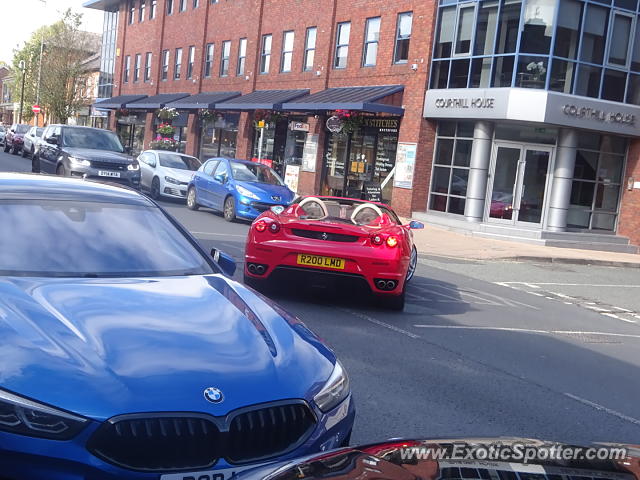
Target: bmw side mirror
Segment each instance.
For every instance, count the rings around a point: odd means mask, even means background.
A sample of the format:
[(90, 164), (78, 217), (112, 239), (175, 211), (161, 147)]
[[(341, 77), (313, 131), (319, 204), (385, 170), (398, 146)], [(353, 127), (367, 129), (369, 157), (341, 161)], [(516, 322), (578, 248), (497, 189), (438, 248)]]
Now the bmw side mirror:
[(236, 262), (232, 257), (225, 253), (215, 248), (211, 249), (211, 255), (214, 261), (224, 274), (232, 278), (236, 270)]
[(423, 223), (418, 221), (412, 221), (408, 224), (408, 228), (411, 229), (424, 229), (424, 227), (425, 227)]

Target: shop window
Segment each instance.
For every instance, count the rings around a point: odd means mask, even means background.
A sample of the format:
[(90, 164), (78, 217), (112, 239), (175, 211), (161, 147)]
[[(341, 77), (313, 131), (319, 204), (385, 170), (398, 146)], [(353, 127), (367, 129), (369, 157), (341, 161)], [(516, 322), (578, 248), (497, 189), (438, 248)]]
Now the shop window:
[(540, 89), (544, 89), (546, 82), (548, 58), (546, 57), (521, 56), (518, 57), (518, 65), (516, 75), (515, 87), (518, 87)]
[(558, 15), (554, 51), (554, 55), (570, 59), (577, 59), (580, 26), (582, 17), (583, 4), (575, 0), (561, 0)]
[(440, 8), (440, 15), (438, 29), (436, 37), (437, 38), (434, 55), (435, 58), (444, 58), (451, 57), (454, 37), (456, 14), (456, 7)]
[(363, 52), (363, 60), (362, 65), (366, 67), (376, 66), (377, 61), (377, 55), (379, 43), (380, 29), (380, 25), (381, 21), (380, 17), (366, 19), (365, 38)]
[(608, 55), (608, 63), (613, 66), (626, 67), (629, 62), (629, 52), (634, 24), (634, 16), (614, 12), (612, 21)]
[(139, 9), (139, 22), (141, 23), (143, 22), (145, 18), (146, 4), (146, 0), (140, 0)]
[(133, 80), (135, 83), (139, 82), (140, 78), (141, 64), (141, 54), (136, 54), (135, 57), (134, 65)]
[(488, 56), (483, 58), (474, 58), (471, 63), (470, 88), (485, 88), (490, 86), (490, 79), (492, 59)]
[(557, 59), (553, 59), (552, 64), (551, 74), (549, 88), (550, 90), (570, 94), (572, 91), (576, 68), (576, 63)]
[(338, 23), (336, 38), (336, 45), (334, 63), (334, 68), (339, 69), (343, 69), (347, 67), (349, 44), (351, 23), (349, 22)]
[(204, 72), (204, 78), (211, 78), (213, 69), (214, 51), (214, 44), (210, 43), (206, 45), (205, 51)]
[(605, 8), (591, 4), (587, 4), (586, 17), (584, 21), (584, 27), (581, 50), (581, 60), (592, 63), (603, 64), (606, 35), (609, 11)]
[(444, 61), (436, 61), (432, 62), (431, 83), (429, 88), (436, 89), (442, 89), (447, 88), (447, 84), (449, 72), (449, 67), (450, 63), (449, 59)]
[(305, 45), (305, 49), (303, 69), (305, 71), (310, 71), (314, 68), (315, 55), (317, 36), (317, 27), (310, 27), (306, 29)]
[(145, 56), (145, 62), (144, 81), (145, 83), (150, 82), (151, 78), (152, 68), (152, 52), (147, 52)]
[(236, 71), (237, 76), (242, 76), (245, 72), (246, 57), (247, 43), (247, 38), (241, 38), (239, 42), (238, 53), (238, 57)]
[(615, 70), (605, 69), (603, 80), (601, 99), (620, 102), (624, 102), (624, 94), (626, 85), (627, 73)]
[(293, 53), (294, 45), (294, 41), (295, 35), (294, 31), (287, 31), (283, 33), (282, 53), (281, 60), (280, 71), (284, 73), (291, 72), (292, 68)]
[(514, 56), (502, 56), (494, 58), (492, 87), (510, 87), (512, 83), (513, 72), (514, 68)]
[(231, 158), (235, 158), (239, 118), (240, 114), (226, 114), (218, 113), (214, 119), (203, 122), (201, 129), (200, 142), (200, 158), (222, 157)]
[(520, 20), (522, 2), (515, 0), (504, 0), (500, 13), (498, 24), (497, 40), (495, 53), (499, 54), (512, 53), (516, 51)]
[(463, 55), (469, 55), (471, 52), (471, 41), (473, 33), (475, 10), (475, 6), (461, 6), (458, 11), (458, 16), (456, 37), (456, 41), (454, 51), (454, 56)]
[(412, 31), (412, 12), (406, 12), (398, 14), (396, 33), (396, 39), (394, 53), (394, 64), (408, 63), (410, 42)]
[(526, 53), (543, 54), (550, 54), (551, 41), (554, 24), (553, 23), (555, 11), (556, 0), (528, 0), (525, 5), (524, 14), (524, 22), (520, 46), (520, 52)]
[(465, 59), (463, 60), (454, 60), (451, 62), (451, 66), (449, 84), (449, 88), (466, 88), (468, 82), (470, 59)]
[(488, 0), (480, 3), (476, 24), (476, 31), (474, 49), (474, 55), (491, 55), (494, 50), (497, 20), (498, 18), (498, 0)]
[(162, 68), (161, 79), (165, 82), (168, 78), (170, 55), (170, 54), (169, 50), (163, 50), (162, 57)]
[(270, 67), (271, 52), (272, 44), (272, 37), (271, 33), (266, 35), (263, 35), (262, 40), (261, 58), (260, 65), (260, 74), (268, 74)]
[(150, 2), (149, 15), (149, 19), (152, 20), (155, 18), (156, 14), (157, 4), (157, 0), (151, 0)]
[(231, 46), (231, 41), (224, 41), (222, 44), (222, 48), (220, 68), (220, 76), (225, 77), (229, 75), (230, 62)]
[(123, 83), (127, 83), (129, 82), (130, 74), (131, 62), (131, 58), (128, 54), (125, 58), (125, 64), (123, 72)]
[(193, 78), (193, 73), (195, 58), (195, 46), (190, 46), (189, 49), (188, 57), (187, 72), (187, 78), (189, 79)]
[(176, 48), (175, 52), (174, 63), (174, 80), (177, 80), (181, 78), (182, 56), (182, 48)]

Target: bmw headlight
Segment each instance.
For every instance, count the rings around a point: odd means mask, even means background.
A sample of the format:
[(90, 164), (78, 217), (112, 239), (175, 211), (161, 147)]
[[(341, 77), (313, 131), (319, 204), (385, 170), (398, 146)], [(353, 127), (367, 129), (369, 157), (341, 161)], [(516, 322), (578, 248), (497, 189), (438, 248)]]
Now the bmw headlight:
[(164, 178), (166, 182), (172, 184), (176, 184), (176, 185), (180, 184), (180, 181), (169, 176), (165, 176)]
[(91, 162), (88, 160), (71, 156), (70, 155), (69, 160), (73, 165), (86, 166), (91, 166)]
[(332, 409), (345, 399), (349, 395), (350, 391), (349, 379), (347, 374), (339, 361), (336, 361), (332, 374), (320, 392), (314, 396), (314, 401), (321, 411), (326, 413)]
[(132, 171), (138, 171), (140, 168), (139, 162), (136, 160), (135, 159), (132, 163), (127, 166), (127, 170)]
[(239, 194), (248, 198), (259, 200), (259, 197), (255, 194), (249, 190), (243, 187), (238, 185), (236, 188)]
[(67, 440), (73, 437), (81, 431), (87, 423), (87, 419), (29, 400), (5, 391), (0, 390), (0, 431), (30, 436), (61, 440)]

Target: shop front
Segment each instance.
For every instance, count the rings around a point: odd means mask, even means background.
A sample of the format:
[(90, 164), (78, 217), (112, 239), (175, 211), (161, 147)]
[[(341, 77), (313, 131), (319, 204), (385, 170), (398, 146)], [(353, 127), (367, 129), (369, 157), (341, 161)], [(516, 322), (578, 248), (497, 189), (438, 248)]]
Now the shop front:
[(124, 109), (115, 111), (117, 121), (116, 126), (116, 132), (123, 146), (127, 147), (136, 155), (144, 150), (145, 125), (146, 119), (146, 111), (131, 111)]
[(435, 223), (486, 232), (499, 232), (503, 234), (532, 231), (543, 232), (531, 238), (545, 238), (544, 232), (569, 232), (616, 233), (624, 183), (624, 171), (629, 139), (640, 136), (639, 107), (548, 92), (506, 88), (498, 89), (431, 90), (426, 94), (425, 117), (438, 121), (427, 212), (428, 218)]

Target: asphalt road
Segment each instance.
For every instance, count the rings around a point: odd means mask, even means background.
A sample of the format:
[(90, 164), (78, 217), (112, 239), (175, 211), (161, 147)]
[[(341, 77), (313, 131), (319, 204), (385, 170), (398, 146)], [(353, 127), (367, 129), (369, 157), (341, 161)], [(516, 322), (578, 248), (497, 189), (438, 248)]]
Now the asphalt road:
[[(468, 262), (423, 257), (409, 291), (409, 302), (403, 314), (375, 309), (369, 300), (349, 298), (349, 294), (313, 289), (304, 296), (289, 294), (285, 284), (274, 298), (303, 321), (335, 350), (349, 372), (358, 412), (352, 441), (362, 443), (397, 437), (516, 436), (572, 442), (613, 441), (640, 443), (640, 269), (547, 265), (506, 262)], [(181, 222), (208, 248), (215, 245), (241, 261), (248, 223), (228, 223), (212, 211), (191, 212), (178, 202), (162, 202), (164, 207)], [(0, 171), (29, 171), (30, 161), (0, 153)]]

